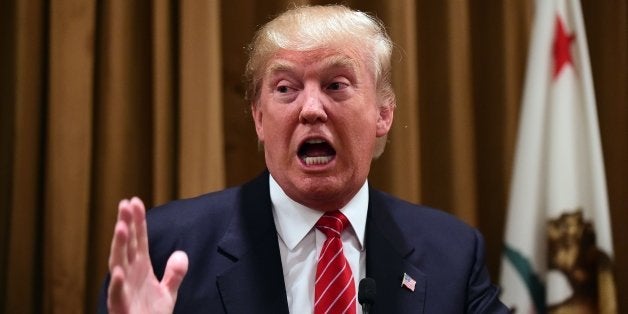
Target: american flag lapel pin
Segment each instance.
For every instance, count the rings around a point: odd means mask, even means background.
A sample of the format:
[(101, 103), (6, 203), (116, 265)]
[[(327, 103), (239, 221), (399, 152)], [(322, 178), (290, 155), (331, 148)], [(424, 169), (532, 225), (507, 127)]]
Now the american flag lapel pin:
[(401, 284), (401, 287), (405, 287), (410, 290), (413, 291), (415, 290), (416, 281), (412, 278), (406, 273), (404, 272)]

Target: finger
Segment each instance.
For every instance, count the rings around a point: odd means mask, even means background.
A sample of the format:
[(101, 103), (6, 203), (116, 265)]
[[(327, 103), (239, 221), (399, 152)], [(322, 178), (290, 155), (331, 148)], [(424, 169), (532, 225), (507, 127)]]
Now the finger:
[(113, 238), (111, 241), (111, 249), (109, 253), (109, 271), (111, 272), (117, 266), (122, 266), (125, 270), (128, 263), (127, 245), (129, 237), (129, 220), (128, 201), (122, 200), (118, 205), (118, 221), (117, 221), (113, 231)]
[[(134, 216), (135, 207), (133, 203), (129, 200), (128, 207), (128, 212), (125, 210), (125, 219), (128, 219), (129, 230), (129, 237), (127, 245), (127, 256), (129, 263), (133, 263), (135, 261), (137, 252), (137, 228)], [(128, 214), (128, 218), (126, 216)]]
[(132, 222), (132, 210), (130, 201), (126, 199), (124, 199), (119, 202), (118, 209), (118, 220), (124, 221), (126, 224), (130, 225)]
[(176, 299), (177, 292), (180, 286), (182, 281), (188, 270), (188, 258), (186, 253), (182, 251), (175, 251), (170, 257), (167, 262), (166, 268), (164, 274), (161, 284), (166, 287), (173, 297), (173, 299)]
[(125, 256), (127, 262), (133, 262), (135, 254), (134, 252), (135, 230), (133, 223), (132, 214), (132, 209), (131, 204), (129, 200), (123, 199), (119, 205), (118, 220), (123, 222), (126, 227), (126, 244), (125, 248), (126, 258)]
[(115, 267), (111, 272), (111, 279), (108, 290), (107, 305), (110, 313), (116, 313), (123, 312), (126, 307), (127, 301), (124, 294), (124, 287), (125, 275), (123, 270), (119, 267)]
[(145, 254), (145, 256), (148, 256), (148, 240), (146, 218), (146, 212), (144, 203), (137, 197), (132, 197), (131, 202), (133, 209), (133, 216), (135, 228), (136, 236), (137, 234), (136, 241), (137, 249), (139, 254)]
[(109, 261), (109, 269), (111, 273), (116, 266), (121, 266), (124, 270), (128, 264), (127, 255), (128, 229), (127, 225), (122, 221), (118, 221), (114, 229), (114, 235), (112, 241), (110, 252)]
[(133, 216), (133, 206), (130, 200), (123, 199), (119, 205), (118, 220), (122, 221), (126, 224), (127, 228), (127, 233), (126, 254), (126, 259), (130, 264), (135, 260), (136, 252), (136, 234)]

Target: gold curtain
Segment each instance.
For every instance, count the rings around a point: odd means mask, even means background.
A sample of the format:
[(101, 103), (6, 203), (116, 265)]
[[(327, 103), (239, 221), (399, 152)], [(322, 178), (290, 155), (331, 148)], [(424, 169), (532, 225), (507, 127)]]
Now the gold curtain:
[[(241, 183), (263, 170), (263, 155), (258, 151), (252, 123), (243, 96), (242, 75), (246, 58), (245, 47), (256, 28), (294, 1), (233, 0), (229, 1), (109, 0), (20, 1), (5, 0), (0, 6), (0, 313), (93, 313), (97, 294), (106, 271), (109, 244), (119, 199), (137, 194), (151, 206)], [(409, 200), (441, 208), (478, 227), (486, 237), (489, 269), (497, 282), (505, 212), (533, 7), (529, 0), (475, 2), (468, 0), (396, 0), (390, 1), (356, 0), (345, 3), (383, 18), (398, 48), (394, 58), (394, 83), (398, 97), (398, 106), (387, 152), (373, 166), (370, 181), (375, 186)], [(628, 5), (622, 0), (606, 1), (582, 0), (594, 78), (610, 200), (619, 296), (628, 291), (628, 272), (619, 265), (628, 265), (628, 251), (621, 246), (628, 241), (628, 231), (621, 223), (628, 221), (628, 184), (628, 57)], [(620, 297), (620, 312), (628, 312), (628, 299)], [(322, 5), (330, 1), (308, 1)]]

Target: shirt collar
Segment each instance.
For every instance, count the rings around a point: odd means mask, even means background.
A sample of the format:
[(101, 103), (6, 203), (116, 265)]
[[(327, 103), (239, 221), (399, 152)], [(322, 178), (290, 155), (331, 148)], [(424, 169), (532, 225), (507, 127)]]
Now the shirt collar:
[[(273, 208), (273, 212), (275, 223), (279, 237), (283, 240), (289, 250), (293, 250), (313, 228), (316, 223), (323, 214), (323, 212), (309, 208), (293, 200), (285, 194), (283, 190), (270, 174), (269, 176), (270, 195)], [(346, 216), (349, 221), (362, 249), (364, 248), (364, 243), (366, 219), (369, 199), (368, 187), (368, 183), (367, 180), (352, 199), (340, 211)]]

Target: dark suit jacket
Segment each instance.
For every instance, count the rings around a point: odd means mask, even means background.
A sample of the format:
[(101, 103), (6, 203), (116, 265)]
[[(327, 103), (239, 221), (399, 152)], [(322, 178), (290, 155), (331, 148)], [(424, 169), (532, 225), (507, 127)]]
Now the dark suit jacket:
[[(179, 291), (174, 313), (288, 313), (287, 300), (279, 251), (277, 234), (273, 219), (267, 173), (244, 185), (191, 199), (176, 201), (150, 210), (147, 216), (151, 257), (157, 277), (161, 278), (169, 255), (176, 250), (184, 250), (189, 256), (189, 269)], [(498, 289), (491, 284), (484, 262), (484, 244), (479, 232), (446, 213), (408, 203), (371, 188), (366, 230), (366, 275), (376, 280), (377, 294), (371, 313), (508, 313), (498, 298)], [(402, 277), (405, 272), (417, 282), (414, 291), (401, 286)], [(106, 296), (107, 278), (101, 295), (100, 312), (106, 312)]]

